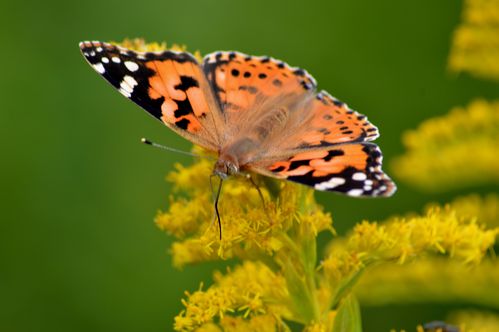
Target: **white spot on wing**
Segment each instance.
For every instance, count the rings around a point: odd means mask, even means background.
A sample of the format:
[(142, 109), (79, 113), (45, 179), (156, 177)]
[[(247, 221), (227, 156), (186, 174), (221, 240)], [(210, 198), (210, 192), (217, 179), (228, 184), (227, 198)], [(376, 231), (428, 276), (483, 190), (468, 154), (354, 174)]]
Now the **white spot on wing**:
[(352, 175), (352, 179), (356, 181), (361, 181), (366, 180), (367, 177), (366, 174), (365, 174), (361, 172), (357, 172)]
[(138, 84), (136, 80), (132, 77), (127, 75), (122, 79), (124, 80), (120, 83), (120, 87), (119, 90), (122, 94), (128, 98), (130, 98), (133, 92), (134, 87)]
[(109, 59), (106, 57), (102, 57), (101, 61), (104, 63), (107, 63), (105, 64), (109, 63)]
[(136, 80), (132, 77), (127, 75), (123, 78), (123, 82), (124, 81), (132, 87), (136, 86), (138, 84)]
[(120, 63), (121, 61), (119, 57), (112, 57), (111, 60), (115, 63)]
[(102, 63), (95, 63), (97, 64), (93, 64), (94, 69), (98, 72), (98, 73), (103, 74), (105, 73), (105, 69)]
[(98, 52), (102, 52), (103, 50), (103, 48), (101, 47), (97, 47), (96, 50)]
[(314, 186), (315, 189), (320, 190), (325, 190), (332, 189), (336, 187), (345, 183), (346, 182), (345, 179), (337, 177), (333, 177), (327, 181), (319, 183)]
[(139, 68), (138, 64), (134, 62), (130, 61), (125, 61), (124, 64), (129, 71), (134, 72), (138, 70)]
[(351, 196), (358, 196), (362, 195), (363, 191), (362, 189), (352, 189), (347, 192), (347, 194)]

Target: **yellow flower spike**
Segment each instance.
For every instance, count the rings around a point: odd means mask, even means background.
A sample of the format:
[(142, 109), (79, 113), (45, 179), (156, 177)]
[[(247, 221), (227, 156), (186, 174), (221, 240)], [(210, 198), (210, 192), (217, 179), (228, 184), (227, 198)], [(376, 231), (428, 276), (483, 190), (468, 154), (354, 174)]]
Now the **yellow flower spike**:
[[(478, 223), (491, 227), (499, 227), (499, 195), (495, 194), (489, 194), (483, 197), (476, 194), (472, 194), (464, 197), (458, 197), (448, 204), (448, 209), (456, 211), (456, 214), (463, 217), (471, 219), (476, 218)], [(438, 204), (433, 203), (427, 205), (427, 211)]]
[(499, 141), (499, 101), (491, 102), (476, 99), (465, 108), (456, 108), (446, 115), (426, 120), (415, 130), (410, 131), (404, 134), (403, 141), (407, 151), (392, 162), (392, 166), (395, 176), (401, 180), (421, 189), (429, 191), (438, 191), (481, 184), (499, 183), (499, 155), (496, 151)]
[(407, 303), (427, 303), (431, 302), (450, 303), (458, 302), (499, 309), (499, 261), (487, 259), (475, 266), (465, 265), (458, 261), (449, 260), (441, 257), (430, 257), (411, 262), (405, 265), (385, 264), (371, 268), (360, 280), (354, 291), (361, 303), (370, 306), (382, 306), (390, 304)]
[(432, 207), (424, 216), (414, 216), (406, 218), (393, 218), (381, 224), (364, 222), (357, 225), (346, 240), (333, 241), (329, 249), (329, 254), (322, 263), (324, 274), (323, 283), (328, 283), (333, 290), (331, 300), (332, 305), (336, 304), (343, 294), (351, 289), (366, 267), (374, 264), (394, 262), (405, 263), (414, 257), (434, 253), (447, 254), (451, 257), (466, 263), (479, 263), (485, 255), (487, 250), (492, 247), (499, 232), (499, 228), (487, 230), (475, 222), (475, 218), (457, 216), (455, 212), (447, 208)]
[(499, 40), (497, 37), (499, 34), (499, 3), (494, 0), (466, 0), (464, 3), (463, 18), (460, 26), (455, 29), (448, 67), (455, 72), (467, 72), (476, 77), (499, 80)]
[[(170, 202), (169, 211), (159, 213), (156, 219), (157, 226), (180, 239), (172, 245), (174, 265), (178, 267), (193, 263), (221, 258), (228, 259), (233, 257), (254, 259), (263, 256), (272, 256), (282, 249), (286, 240), (285, 233), (291, 230), (297, 221), (310, 228), (313, 239), (320, 232), (326, 229), (332, 230), (331, 217), (318, 208), (313, 199), (313, 191), (292, 183), (276, 182), (277, 191), (271, 194), (265, 186), (259, 186), (265, 202), (265, 209), (258, 192), (248, 179), (241, 177), (234, 177), (224, 182), (219, 205), (222, 222), (222, 237), (220, 241), (218, 226), (214, 220), (213, 200), (209, 180), (212, 170), (212, 162), (201, 158), (190, 166), (175, 165), (175, 170), (167, 176), (167, 180), (173, 184), (175, 195)], [(194, 153), (205, 154), (200, 148)], [(275, 198), (271, 198), (275, 194), (279, 195)]]
[(264, 332), (291, 331), (283, 323), (278, 321), (274, 316), (270, 315), (259, 315), (257, 316), (253, 316), (248, 319), (244, 319), (240, 317), (232, 317), (228, 316), (221, 319), (220, 324), (223, 328), (223, 332), (255, 332), (253, 331)]
[[(164, 51), (168, 49), (174, 51), (183, 52), (187, 51), (187, 47), (184, 45), (173, 44), (172, 46), (168, 47), (166, 42), (159, 43), (155, 42), (151, 43), (146, 43), (144, 39), (140, 38), (128, 39), (128, 38), (120, 42), (113, 42), (111, 43), (119, 45), (128, 49), (134, 50), (138, 52), (159, 52)], [(193, 53), (198, 61), (202, 62), (202, 57), (198, 50)]]
[(167, 175), (166, 180), (174, 185), (174, 189), (178, 191), (190, 192), (194, 191), (195, 192), (200, 191), (205, 192), (206, 190), (210, 191), (209, 182), (209, 177), (205, 176), (211, 174), (212, 168), (212, 162), (205, 159), (200, 159), (190, 166), (186, 167), (181, 164), (177, 163), (174, 165), (175, 171), (171, 172)]
[[(212, 324), (213, 320), (218, 318), (223, 326), (225, 322), (231, 321), (231, 316), (226, 315), (244, 311), (243, 317), (250, 321), (259, 316), (266, 316), (264, 320), (257, 320), (253, 322), (269, 324), (268, 328), (276, 326), (277, 320), (268, 317), (283, 317), (290, 316), (284, 304), (289, 301), (283, 277), (273, 273), (270, 269), (259, 263), (246, 262), (223, 275), (219, 272), (214, 274), (214, 285), (205, 290), (199, 290), (191, 294), (187, 293), (187, 299), (182, 302), (185, 308), (177, 317), (175, 321), (175, 331), (192, 331), (205, 324)], [(241, 290), (241, 285), (245, 286)]]
[(314, 322), (313, 324), (307, 325), (303, 331), (304, 332), (327, 332), (329, 331), (325, 325), (326, 324), (320, 323), (316, 323)]
[(224, 332), (220, 327), (213, 323), (209, 323), (201, 326), (196, 329), (196, 332)]
[[(162, 230), (178, 238), (182, 238), (198, 230), (202, 221), (208, 220), (212, 217), (209, 210), (204, 206), (209, 197), (200, 196), (196, 197), (191, 200), (183, 200), (171, 201), (168, 213), (158, 213), (155, 219), (156, 225)], [(204, 194), (209, 196), (209, 193)]]
[(466, 331), (481, 332), (499, 331), (499, 315), (491, 312), (483, 312), (475, 310), (468, 311), (459, 311), (451, 313), (448, 320), (466, 328)]

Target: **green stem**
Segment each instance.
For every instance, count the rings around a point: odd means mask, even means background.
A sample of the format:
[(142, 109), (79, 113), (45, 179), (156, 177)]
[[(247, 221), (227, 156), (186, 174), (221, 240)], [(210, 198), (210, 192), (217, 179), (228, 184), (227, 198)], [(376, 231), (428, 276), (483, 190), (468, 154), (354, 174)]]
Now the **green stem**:
[[(294, 310), (300, 317), (295, 320), (308, 325), (312, 321), (316, 322), (320, 321), (320, 313), (319, 304), (316, 295), (315, 268), (315, 262), (310, 261), (311, 257), (306, 254), (306, 250), (293, 241), (288, 235), (283, 235), (282, 239), (290, 250), (289, 255), (283, 255), (283, 262), (282, 267), (284, 275), (286, 279), (293, 304)], [(309, 240), (314, 242), (313, 246), (315, 250), (315, 238)]]

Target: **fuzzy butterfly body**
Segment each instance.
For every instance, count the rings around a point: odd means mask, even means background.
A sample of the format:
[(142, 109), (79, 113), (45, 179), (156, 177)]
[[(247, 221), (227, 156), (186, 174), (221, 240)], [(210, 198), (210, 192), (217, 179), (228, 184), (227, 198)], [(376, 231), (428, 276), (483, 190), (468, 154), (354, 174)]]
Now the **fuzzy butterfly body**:
[(263, 175), (292, 181), (311, 186), (318, 190), (334, 191), (352, 196), (389, 196), (396, 190), (395, 185), (381, 169), (382, 155), (378, 147), (370, 142), (379, 136), (378, 131), (367, 119), (324, 91), (316, 92), (317, 82), (305, 71), (269, 57), (250, 56), (237, 52), (217, 52), (207, 55), (201, 65), (190, 53), (169, 51), (141, 53), (114, 45), (100, 42), (81, 42), (80, 47), (83, 55), (93, 68), (125, 96), (133, 101), (177, 133), (196, 144), (219, 154), (213, 172), (222, 178), (244, 171), (252, 171)]

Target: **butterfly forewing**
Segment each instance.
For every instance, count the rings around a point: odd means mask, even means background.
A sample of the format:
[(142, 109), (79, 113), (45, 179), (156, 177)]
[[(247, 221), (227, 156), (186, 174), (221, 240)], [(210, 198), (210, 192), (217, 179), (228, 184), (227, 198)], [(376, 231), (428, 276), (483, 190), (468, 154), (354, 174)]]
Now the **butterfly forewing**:
[(280, 95), (298, 94), (315, 89), (315, 80), (303, 70), (291, 67), (281, 61), (266, 56), (252, 56), (236, 52), (216, 52), (205, 56), (203, 64), (204, 70), (220, 102), (222, 110), (227, 113), (252, 112), (258, 111), (258, 106), (267, 98), (273, 98)]
[(176, 52), (170, 51), (141, 53), (119, 47), (111, 44), (99, 42), (81, 42), (80, 48), (84, 56), (94, 69), (125, 96), (135, 102), (153, 116), (181, 135), (195, 143), (212, 150), (216, 150), (219, 145), (220, 132), (223, 131), (223, 122), (220, 117), (220, 112), (209, 84), (204, 75), (195, 57), (186, 52)]

